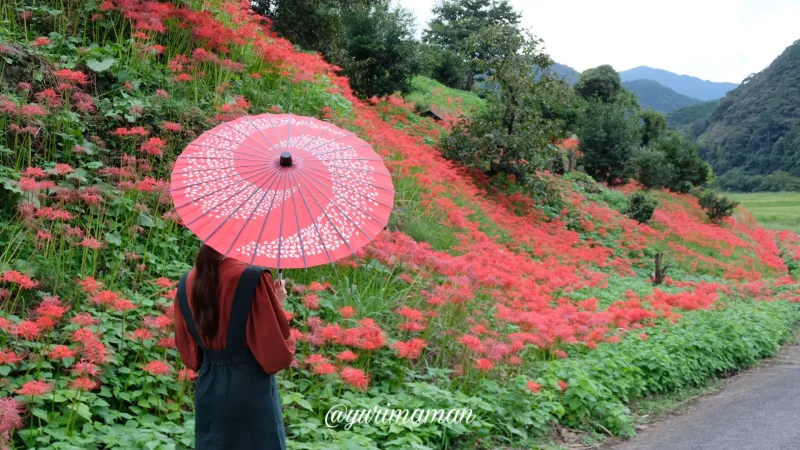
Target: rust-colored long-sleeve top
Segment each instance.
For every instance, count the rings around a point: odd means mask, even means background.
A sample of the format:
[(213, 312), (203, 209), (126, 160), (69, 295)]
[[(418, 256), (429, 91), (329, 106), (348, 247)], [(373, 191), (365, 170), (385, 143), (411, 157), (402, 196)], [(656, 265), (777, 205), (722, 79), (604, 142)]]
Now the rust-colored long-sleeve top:
[[(276, 294), (271, 274), (265, 271), (252, 302), (246, 330), (246, 345), (267, 374), (273, 374), (289, 366), (294, 356), (296, 342), (290, 332), (290, 326)], [(219, 288), (217, 294), (219, 309), (219, 327), (216, 336), (212, 339), (202, 336), (206, 348), (213, 350), (225, 349), (227, 332), (234, 295), (238, 281), (247, 265), (227, 257), (220, 264)], [(187, 367), (198, 371), (202, 361), (202, 352), (188, 328), (175, 298), (175, 314), (176, 344), (183, 362)], [(192, 290), (195, 274), (194, 268), (188, 275), (186, 284), (187, 298), (193, 310)]]

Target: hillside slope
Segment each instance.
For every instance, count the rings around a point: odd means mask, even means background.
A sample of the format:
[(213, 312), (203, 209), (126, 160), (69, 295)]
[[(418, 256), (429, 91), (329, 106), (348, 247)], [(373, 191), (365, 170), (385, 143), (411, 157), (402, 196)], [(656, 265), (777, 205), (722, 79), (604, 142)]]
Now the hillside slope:
[[(709, 224), (695, 197), (654, 191), (660, 203), (649, 225), (637, 223), (623, 214), (635, 185), (612, 190), (575, 171), (563, 177), (542, 173), (550, 194), (537, 200), (507, 178), (485, 179), (445, 160), (433, 145), (446, 129), (416, 113), (401, 97), (359, 100), (333, 66), (279, 37), (243, 3), (211, 1), (179, 6), (171, 2), (53, 2), (22, 20), (15, 8), (0, 7), (0, 46), (5, 77), (0, 96), (0, 138), (0, 403), (4, 417), (0, 446), (31, 449), (182, 449), (194, 447), (193, 371), (183, 366), (174, 345), (175, 283), (191, 266), (199, 243), (176, 214), (167, 188), (174, 158), (201, 132), (244, 114), (288, 112), (330, 121), (365, 138), (386, 161), (397, 192), (388, 228), (358, 254), (329, 266), (285, 272), (291, 294), (284, 308), (298, 346), (295, 361), (277, 376), (290, 448), (309, 450), (356, 448), (367, 450), (532, 448), (551, 439), (554, 426), (620, 435), (633, 433), (635, 424), (625, 404), (635, 398), (700, 384), (709, 377), (744, 367), (774, 353), (800, 315), (800, 291), (788, 269), (800, 258), (797, 236), (780, 234), (779, 243), (743, 209), (720, 225)], [(410, 409), (471, 408), (478, 418), (468, 423), (325, 423), (332, 405), (371, 410), (389, 404)], [(666, 284), (654, 287), (648, 279), (657, 252), (673, 264)]]
[(747, 173), (766, 174), (781, 170), (800, 177), (800, 40), (788, 48), (764, 70), (748, 79), (739, 87), (722, 99), (709, 118), (707, 127), (698, 131), (702, 132), (698, 139), (705, 157), (719, 175), (738, 167)]
[(701, 79), (687, 75), (680, 75), (661, 69), (657, 69), (645, 66), (638, 67), (620, 72), (621, 81), (648, 80), (655, 81), (685, 96), (703, 101), (715, 100), (725, 96), (726, 93), (736, 88), (737, 84), (722, 82), (714, 82)]
[(708, 126), (707, 122), (716, 107), (720, 101), (708, 101), (685, 107), (667, 114), (668, 127), (673, 128), (678, 128), (690, 126), (700, 129), (704, 129)]
[(650, 108), (663, 113), (670, 113), (679, 109), (695, 105), (701, 103), (700, 101), (680, 94), (671, 89), (666, 87), (655, 81), (648, 80), (623, 81), (623, 87), (635, 93), (642, 108)]

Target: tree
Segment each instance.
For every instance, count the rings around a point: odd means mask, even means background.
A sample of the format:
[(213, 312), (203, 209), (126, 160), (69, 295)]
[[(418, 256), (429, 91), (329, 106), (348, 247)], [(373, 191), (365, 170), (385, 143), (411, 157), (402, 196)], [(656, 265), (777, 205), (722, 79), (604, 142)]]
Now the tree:
[(508, 26), (498, 26), (482, 30), (471, 37), (469, 46), (491, 45), (505, 50), (486, 60), (474, 61), (476, 67), (488, 74), (486, 107), (469, 123), (463, 122), (456, 125), (450, 134), (440, 142), (444, 155), (467, 166), (480, 169), (490, 176), (500, 173), (513, 174), (523, 185), (531, 180), (537, 170), (550, 163), (558, 152), (551, 142), (566, 136), (566, 122), (562, 117), (571, 104), (572, 92), (568, 85), (562, 80), (544, 76), (537, 81), (530, 68), (535, 65), (546, 69), (551, 59), (538, 48), (542, 41)]
[(621, 80), (619, 75), (613, 67), (609, 65), (602, 65), (595, 68), (588, 69), (581, 74), (579, 79), (574, 88), (577, 94), (587, 100), (596, 99), (605, 103), (612, 103), (617, 101), (619, 95), (624, 91)]
[(629, 206), (625, 214), (632, 219), (643, 224), (647, 223), (651, 219), (654, 212), (658, 205), (657, 200), (647, 193), (643, 191), (636, 191), (631, 197)]
[(419, 61), (417, 57), (417, 45), (414, 39), (414, 17), (409, 11), (402, 8), (390, 8), (388, 0), (371, 6), (362, 6), (342, 13), (342, 46), (330, 51), (328, 55), (332, 62), (341, 67), (350, 80), (351, 85), (358, 94), (365, 97), (389, 95), (397, 91), (408, 92), (408, 80), (419, 71)]
[(667, 119), (665, 115), (650, 108), (639, 111), (639, 116), (642, 122), (642, 133), (641, 146), (647, 146), (652, 142), (663, 136), (667, 129)]
[(306, 49), (326, 53), (341, 44), (341, 36), (342, 26), (341, 13), (355, 8), (366, 7), (380, 3), (383, 0), (251, 0), (251, 4), (254, 11), (269, 18), (272, 23), (272, 28), (282, 36), (287, 38), (294, 44)]
[(710, 166), (700, 158), (697, 148), (693, 142), (685, 138), (681, 133), (674, 131), (667, 134), (653, 143), (652, 148), (665, 154), (667, 160), (674, 167), (672, 179), (665, 186), (676, 192), (688, 193), (693, 186), (701, 186), (707, 182), (712, 172)]
[(480, 52), (470, 51), (466, 48), (471, 37), (490, 28), (501, 27), (517, 28), (520, 22), (521, 15), (511, 7), (508, 0), (440, 0), (433, 8), (433, 18), (429, 23), (429, 27), (425, 32), (423, 38), (425, 42), (439, 45), (449, 51), (460, 54), (474, 63), (468, 72), (464, 86), (465, 90), (472, 90), (475, 76), (480, 73), (475, 60), (487, 61), (503, 53), (505, 49), (488, 46), (481, 48)]
[(469, 71), (469, 67), (464, 58), (459, 54), (435, 44), (423, 43), (419, 45), (420, 61), (420, 74), (424, 75), (452, 88), (461, 88)]
[(731, 216), (738, 203), (729, 199), (726, 197), (721, 197), (710, 191), (704, 191), (699, 198), (699, 204), (706, 212), (708, 219), (713, 223), (719, 224), (726, 218)]
[(642, 147), (635, 152), (631, 162), (635, 168), (635, 177), (637, 181), (647, 188), (661, 188), (672, 184), (675, 173), (675, 168), (670, 162), (665, 152), (651, 148), (646, 147)]
[(612, 186), (617, 184), (626, 182), (634, 174), (634, 167), (631, 163), (631, 159), (640, 141), (640, 126), (638, 118), (631, 109), (612, 103), (604, 103), (596, 97), (588, 102), (578, 128), (579, 148), (583, 155), (581, 161), (587, 173), (596, 179), (604, 181)]

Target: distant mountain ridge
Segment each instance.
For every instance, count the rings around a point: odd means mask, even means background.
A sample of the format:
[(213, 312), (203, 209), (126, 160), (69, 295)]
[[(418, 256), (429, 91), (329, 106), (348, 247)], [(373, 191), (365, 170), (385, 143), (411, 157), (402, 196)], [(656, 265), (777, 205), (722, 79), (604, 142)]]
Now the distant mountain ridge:
[(646, 66), (640, 66), (635, 68), (619, 72), (622, 81), (649, 80), (655, 81), (666, 87), (671, 89), (676, 92), (685, 96), (703, 101), (707, 101), (716, 100), (724, 97), (726, 93), (736, 88), (738, 85), (734, 83), (718, 82), (714, 82), (687, 75), (680, 75), (661, 69), (657, 69)]
[(667, 114), (683, 108), (703, 103), (701, 101), (681, 94), (661, 84), (656, 81), (643, 79), (623, 82), (623, 87), (636, 95), (642, 108), (651, 108), (657, 111)]

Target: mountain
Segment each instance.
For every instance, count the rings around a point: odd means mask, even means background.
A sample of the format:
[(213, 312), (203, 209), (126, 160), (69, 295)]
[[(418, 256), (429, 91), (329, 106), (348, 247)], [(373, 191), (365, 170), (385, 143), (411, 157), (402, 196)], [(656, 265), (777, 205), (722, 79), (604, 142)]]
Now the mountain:
[(674, 129), (705, 122), (704, 128), (707, 127), (707, 121), (719, 103), (718, 99), (713, 101), (703, 102), (682, 108), (668, 114), (667, 115), (668, 127)]
[(627, 81), (642, 80), (651, 80), (656, 81), (680, 94), (703, 101), (715, 100), (725, 96), (726, 93), (736, 88), (737, 84), (731, 83), (706, 81), (698, 78), (686, 75), (679, 75), (665, 70), (652, 68), (645, 66), (642, 66), (620, 72), (620, 76), (623, 82)]
[(623, 87), (635, 93), (642, 108), (650, 108), (663, 113), (670, 113), (685, 107), (692, 106), (701, 103), (701, 101), (678, 93), (671, 89), (655, 81), (642, 79), (644, 80), (638, 80), (623, 82)]
[(724, 97), (708, 119), (707, 125), (698, 127), (698, 141), (702, 154), (711, 164), (717, 174), (722, 174), (735, 168), (746, 174), (769, 174), (781, 170), (800, 178), (800, 39), (789, 47), (763, 71), (744, 80), (743, 84)]
[(578, 71), (566, 65), (555, 62), (550, 66), (549, 70), (557, 76), (567, 81), (570, 85), (574, 85), (578, 81), (580, 74)]

